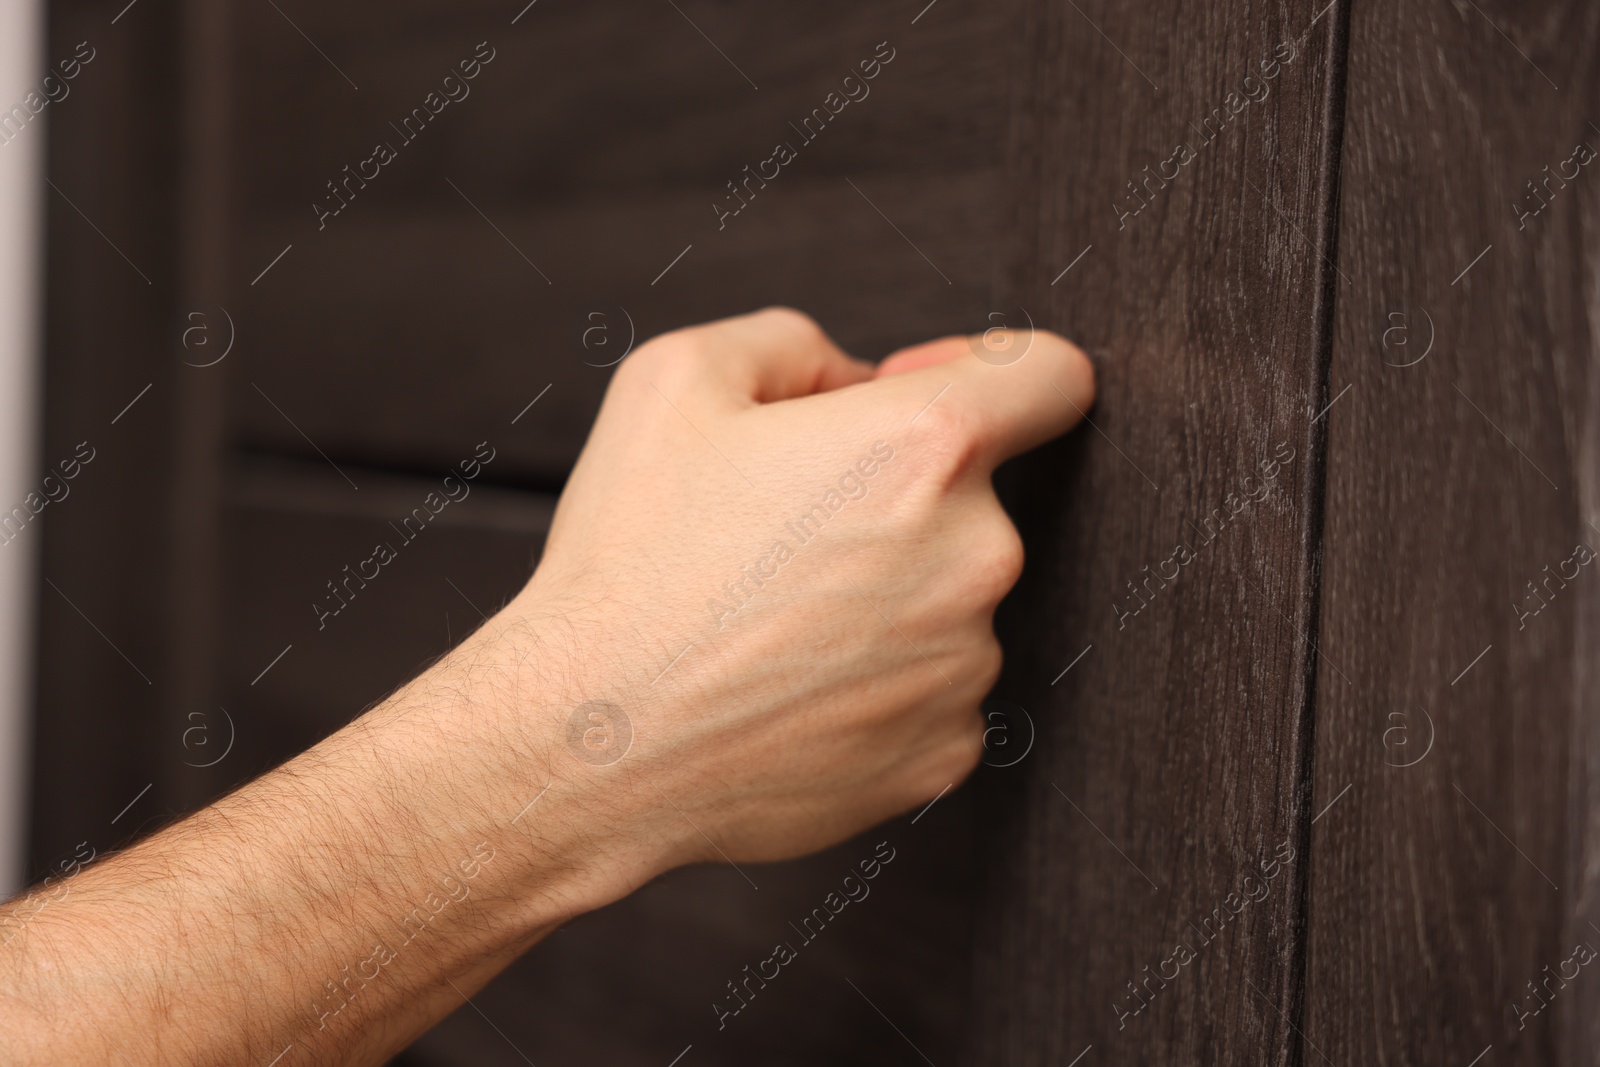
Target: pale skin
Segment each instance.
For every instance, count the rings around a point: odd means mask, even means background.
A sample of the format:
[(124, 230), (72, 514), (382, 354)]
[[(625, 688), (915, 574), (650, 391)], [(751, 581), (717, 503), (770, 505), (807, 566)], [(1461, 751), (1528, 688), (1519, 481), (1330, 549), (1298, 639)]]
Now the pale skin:
[[(991, 490), (993, 467), (1070, 429), (1094, 401), (1093, 371), (1080, 351), (1051, 333), (945, 338), (896, 353), (877, 368), (846, 356), (803, 314), (772, 309), (657, 337), (622, 362), (559, 505), (537, 573), (511, 602), (432, 668), (316, 747), (185, 820), (52, 886), (0, 932), (0, 1026), (7, 1063), (251, 1064), (377, 1064), (394, 1055), (564, 921), (623, 897), (659, 874), (686, 864), (777, 861), (814, 852), (925, 803), (969, 774), (982, 754), (980, 705), (1001, 667), (992, 612), (1022, 571), (1022, 543)], [(839, 486), (824, 526), (803, 542), (784, 528)], [(583, 717), (572, 727), (573, 709), (596, 700), (623, 710), (628, 726)], [(1016, 362), (973, 354), (986, 343), (991, 351), (1027, 349)], [(780, 538), (793, 548), (781, 561), (771, 551)]]

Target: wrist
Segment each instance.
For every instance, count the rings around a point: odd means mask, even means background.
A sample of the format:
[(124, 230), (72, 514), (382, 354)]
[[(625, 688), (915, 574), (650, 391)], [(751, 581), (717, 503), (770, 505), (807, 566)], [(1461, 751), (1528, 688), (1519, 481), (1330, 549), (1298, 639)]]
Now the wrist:
[[(377, 764), (406, 765), (417, 777), (410, 795), (432, 797), (426, 806), (439, 814), (425, 830), (444, 852), (487, 845), (495, 853), (492, 897), (508, 938), (528, 938), (627, 895), (656, 875), (690, 858), (677, 828), (661, 817), (666, 805), (641, 778), (635, 746), (639, 718), (624, 665), (614, 656), (596, 656), (595, 632), (607, 629), (597, 616), (531, 593), (520, 596), (451, 653), (363, 720), (367, 734), (384, 738)], [(618, 676), (596, 675), (595, 662), (607, 664)]]

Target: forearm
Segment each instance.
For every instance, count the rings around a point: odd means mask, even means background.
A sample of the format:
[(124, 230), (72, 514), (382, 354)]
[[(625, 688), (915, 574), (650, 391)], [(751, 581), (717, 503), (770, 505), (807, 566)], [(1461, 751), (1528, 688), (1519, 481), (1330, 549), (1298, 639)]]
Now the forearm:
[[(0, 953), (7, 1004), (0, 1005), (11, 1062), (256, 1063), (325, 1063), (378, 1063), (448, 1013), (547, 931), (623, 888), (580, 851), (592, 834), (573, 810), (576, 795), (559, 783), (518, 818), (522, 807), (552, 784), (545, 717), (527, 707), (561, 686), (540, 668), (530, 635), (495, 622), (390, 700), (313, 749), (204, 811), (61, 885), (61, 896), (37, 913)], [(516, 716), (497, 704), (522, 693)]]
[(804, 316), (780, 309), (658, 337), (622, 363), (554, 516), (538, 571), (526, 590), (442, 662), (330, 740), (187, 821), (56, 886), (0, 950), (0, 1027), (13, 1063), (378, 1063), (446, 1014), (531, 944), (566, 919), (618, 899), (660, 872), (685, 863), (777, 861), (818, 850), (943, 793), (974, 769), (985, 729), (977, 707), (1001, 668), (992, 612), (1022, 569), (1022, 546), (989, 485), (994, 464), (1067, 428), (1093, 400), (1093, 381), (1083, 354), (1047, 334), (1006, 338), (1000, 363), (980, 357), (976, 339), (949, 338), (895, 354), (876, 369), (849, 358)]

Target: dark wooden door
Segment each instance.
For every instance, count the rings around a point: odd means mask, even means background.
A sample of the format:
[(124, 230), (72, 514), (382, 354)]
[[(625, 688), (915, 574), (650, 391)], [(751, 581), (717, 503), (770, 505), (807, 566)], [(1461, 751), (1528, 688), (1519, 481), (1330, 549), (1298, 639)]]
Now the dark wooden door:
[(1271, 7), (1030, 4), (1012, 155), (1009, 275), (1018, 302), (1065, 326), (1099, 359), (1100, 398), (1088, 429), (1015, 464), (1006, 494), (1032, 554), (1001, 622), (1010, 661), (1002, 684), (1039, 724), (1039, 746), (1021, 775), (995, 782), (982, 917), (973, 1036), (978, 1062), (998, 1064), (1278, 1062), (1298, 1043), (1316, 674), (1314, 668), (1326, 431), (1328, 340), (1338, 153), (1342, 12), (1311, 1)]
[[(265, 0), (79, 0), (52, 7), (50, 56), (95, 51), (51, 121), (46, 456), (96, 455), (43, 526), (33, 863), (42, 872), (86, 840), (102, 852), (202, 803), (337, 728), (455, 642), (523, 583), (610, 373), (630, 343), (676, 326), (779, 302), (808, 310), (850, 351), (870, 359), (936, 334), (1031, 321), (1077, 338), (1097, 359), (1101, 400), (1079, 432), (1001, 470), (1001, 491), (1028, 544), (1027, 571), (999, 618), (1008, 664), (990, 707), (999, 740), (974, 782), (925, 810), (813, 859), (755, 870), (683, 870), (560, 932), (401, 1058), (404, 1063), (1052, 1063), (1582, 1063), (1593, 1059), (1600, 981), (1571, 960), (1600, 939), (1593, 891), (1596, 594), (1582, 547), (1595, 546), (1595, 182), (1576, 145), (1600, 146), (1593, 64), (1600, 14), (1582, 5), (1415, 0), (1173, 5), (1035, 0), (745, 5), (699, 0), (311, 4)], [(745, 1010), (720, 1024), (713, 1002), (880, 840), (896, 851), (883, 878)], [(494, 458), (373, 583), (345, 580), (459, 461), (489, 448)]]
[[(87, 838), (103, 850), (231, 788), (349, 720), (476, 626), (531, 574), (552, 507), (615, 365), (635, 339), (776, 302), (806, 308), (849, 350), (874, 358), (928, 336), (989, 326), (1005, 164), (1008, 15), (978, 8), (893, 12), (833, 1), (766, 10), (719, 3), (310, 5), (256, 0), (184, 3), (63, 4), (54, 11), (52, 48), (87, 38), (99, 50), (57, 126), (52, 158), (51, 447), (89, 437), (101, 452), (49, 535), (44, 605), (35, 858), (41, 865)], [(977, 872), (970, 796), (959, 793), (927, 813), (803, 862), (759, 870), (683, 870), (560, 932), (405, 1056), (415, 1063), (669, 1062), (692, 1043), (701, 1062), (884, 1063), (921, 1049), (948, 1060), (962, 1041)], [(872, 894), (805, 947), (807, 963), (722, 1025), (713, 1005), (883, 840), (896, 856)], [(492, 451), (469, 494), (416, 532), (406, 521), (455, 463)], [(378, 581), (349, 581), (380, 540), (403, 546)], [(774, 178), (775, 145), (792, 150)]]
[(1588, 5), (1549, 3), (1446, 6), (1409, 2), (1355, 7), (1351, 35), (1338, 310), (1334, 325), (1332, 386), (1346, 395), (1331, 412), (1315, 788), (1318, 811), (1343, 795), (1315, 826), (1307, 920), (1307, 1036), (1337, 1062), (1593, 1064), (1600, 1048), (1600, 981), (1582, 961), (1600, 949), (1596, 884), (1600, 586), (1589, 563), (1600, 543), (1597, 491), (1596, 222), (1600, 183), (1588, 164), (1600, 149), (1600, 86), (1593, 63), (1600, 43), (1600, 12)]

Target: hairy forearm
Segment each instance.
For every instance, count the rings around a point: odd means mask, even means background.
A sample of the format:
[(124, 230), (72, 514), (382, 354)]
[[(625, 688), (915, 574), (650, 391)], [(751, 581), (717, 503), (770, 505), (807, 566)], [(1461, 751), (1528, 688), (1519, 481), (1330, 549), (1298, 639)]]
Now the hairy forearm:
[(985, 729), (977, 707), (1001, 668), (992, 612), (1022, 569), (1022, 547), (989, 484), (995, 463), (1067, 429), (1093, 401), (1093, 379), (1083, 354), (1049, 334), (944, 339), (897, 353), (876, 368), (849, 358), (803, 315), (776, 309), (655, 338), (618, 367), (592, 434), (563, 493), (530, 586), (440, 664), (315, 749), (168, 831), (57, 885), (0, 952), (0, 1026), (12, 1063), (375, 1063), (404, 1046), (561, 921), (619, 898), (658, 873), (685, 863), (779, 861), (823, 848), (948, 790), (974, 769)]
[(537, 647), (523, 628), (492, 623), (443, 663), (322, 744), (198, 814), (62, 884), (59, 896), (0, 951), (5, 991), (0, 1010), (11, 1062), (270, 1063), (379, 1063), (445, 1015), (547, 931), (626, 887), (588, 861), (574, 789), (551, 779), (548, 716), (526, 706), (559, 684), (537, 666)]

